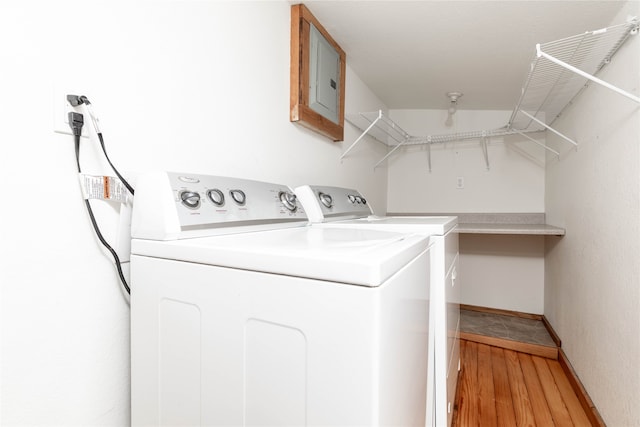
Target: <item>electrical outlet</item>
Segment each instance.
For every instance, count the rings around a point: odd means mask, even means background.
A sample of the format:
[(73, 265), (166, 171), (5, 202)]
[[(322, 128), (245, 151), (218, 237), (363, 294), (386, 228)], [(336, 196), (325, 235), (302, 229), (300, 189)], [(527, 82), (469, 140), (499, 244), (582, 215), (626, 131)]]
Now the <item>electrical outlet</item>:
[(456, 188), (459, 189), (464, 189), (464, 177), (457, 177)]
[(73, 135), (69, 124), (68, 113), (73, 111), (82, 113), (84, 117), (84, 125), (82, 129), (81, 137), (89, 137), (89, 127), (91, 124), (90, 118), (86, 111), (82, 111), (82, 107), (74, 107), (69, 104), (66, 98), (67, 94), (76, 94), (80, 92), (69, 91), (58, 85), (54, 85), (52, 97), (53, 125), (54, 132), (64, 134)]

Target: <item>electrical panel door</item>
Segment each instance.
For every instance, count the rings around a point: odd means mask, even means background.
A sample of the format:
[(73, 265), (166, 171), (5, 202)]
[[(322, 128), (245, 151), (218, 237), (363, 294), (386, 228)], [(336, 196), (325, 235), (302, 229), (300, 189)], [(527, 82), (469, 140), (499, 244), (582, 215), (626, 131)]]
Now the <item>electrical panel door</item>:
[(339, 54), (336, 50), (311, 23), (310, 40), (310, 52), (309, 65), (310, 71), (309, 86), (309, 104), (312, 109), (333, 122), (338, 123), (339, 94), (340, 68), (340, 58)]

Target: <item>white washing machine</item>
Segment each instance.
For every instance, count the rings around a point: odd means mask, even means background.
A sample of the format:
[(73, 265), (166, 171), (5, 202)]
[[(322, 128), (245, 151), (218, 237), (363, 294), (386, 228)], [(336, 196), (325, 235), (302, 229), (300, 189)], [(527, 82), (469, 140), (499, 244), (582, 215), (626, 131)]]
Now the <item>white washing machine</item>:
[(423, 426), (425, 421), (428, 319), (429, 238), (420, 235), (355, 228), (333, 229), (306, 226), (306, 216), (288, 187), (260, 182), (190, 174), (159, 173), (139, 177), (133, 206), (131, 271), (132, 425), (302, 426), (306, 425)]
[(366, 199), (356, 190), (337, 187), (307, 185), (296, 188), (295, 193), (307, 213), (310, 221), (319, 227), (342, 228), (362, 227), (366, 229), (418, 233), (431, 236), (432, 246), (431, 251), (430, 308), (430, 342), (428, 379), (427, 426), (451, 426), (453, 409), (460, 366), (459, 343), (459, 288), (457, 279), (458, 249), (458, 235), (456, 231), (457, 216), (427, 216), (387, 217), (375, 216)]

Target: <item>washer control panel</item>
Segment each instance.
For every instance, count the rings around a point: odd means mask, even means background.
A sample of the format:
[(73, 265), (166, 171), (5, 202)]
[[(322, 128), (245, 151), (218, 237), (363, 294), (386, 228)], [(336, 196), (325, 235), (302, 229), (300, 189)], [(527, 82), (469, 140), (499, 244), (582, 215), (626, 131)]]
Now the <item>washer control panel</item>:
[(338, 187), (320, 186), (315, 186), (305, 185), (295, 189), (296, 195), (304, 207), (311, 222), (322, 222), (333, 219), (354, 218), (360, 218), (374, 214), (366, 199), (356, 190)]
[(307, 224), (307, 215), (293, 191), (286, 185), (236, 178), (186, 173), (162, 172), (142, 175), (138, 179), (132, 217), (132, 233), (133, 237), (166, 240), (235, 232), (231, 229), (248, 226), (269, 228), (268, 225), (294, 223)]
[(240, 221), (257, 221), (306, 220), (304, 209), (300, 206), (294, 193), (288, 186), (283, 185), (237, 178), (179, 173), (167, 173), (171, 187), (181, 225), (186, 226), (227, 223), (236, 223)]

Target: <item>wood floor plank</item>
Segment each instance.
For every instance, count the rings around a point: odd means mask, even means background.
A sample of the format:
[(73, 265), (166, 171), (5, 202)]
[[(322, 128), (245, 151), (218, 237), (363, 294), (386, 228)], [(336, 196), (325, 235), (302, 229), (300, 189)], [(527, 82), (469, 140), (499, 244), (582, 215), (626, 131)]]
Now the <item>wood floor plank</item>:
[(531, 358), (537, 372), (539, 380), (543, 390), (545, 398), (555, 424), (558, 426), (573, 426), (573, 423), (563, 398), (558, 388), (554, 378), (545, 359), (533, 356)]
[(512, 400), (514, 404), (514, 412), (516, 420), (516, 426), (521, 427), (535, 427), (536, 425), (532, 406), (529, 397), (522, 370), (520, 364), (517, 352), (510, 350), (504, 350), (505, 358), (512, 396)]
[[(579, 397), (562, 361), (548, 359), (480, 343), (461, 340), (461, 359), (462, 365), (453, 417), (453, 427), (517, 426), (528, 427), (569, 427), (604, 426), (604, 422), (594, 422), (591, 416), (598, 411), (588, 413)], [(488, 402), (493, 394), (493, 410)], [(488, 376), (491, 376), (493, 385), (489, 385)]]
[(462, 383), (459, 387), (460, 399), (459, 397), (458, 418), (457, 425), (461, 427), (474, 427), (479, 426), (478, 409), (478, 396), (477, 367), (477, 344), (472, 342), (465, 342), (464, 348), (462, 368), (463, 374), (461, 377)]
[(559, 362), (550, 360), (545, 361), (548, 364), (550, 371), (566, 405), (574, 425), (577, 426), (590, 426), (591, 423), (569, 381)]
[(491, 347), (491, 353), (492, 369), (494, 384), (496, 414), (498, 427), (511, 427), (516, 426), (514, 407), (505, 359), (504, 350), (497, 347)]
[(495, 396), (491, 357), (491, 350), (489, 346), (482, 345), (477, 347), (477, 362), (479, 393), (480, 425), (483, 427), (497, 427), (497, 420), (495, 402)]
[(532, 360), (532, 356), (519, 352), (518, 357), (534, 415), (537, 426), (555, 426), (549, 407), (546, 401), (544, 393), (534, 365)]

